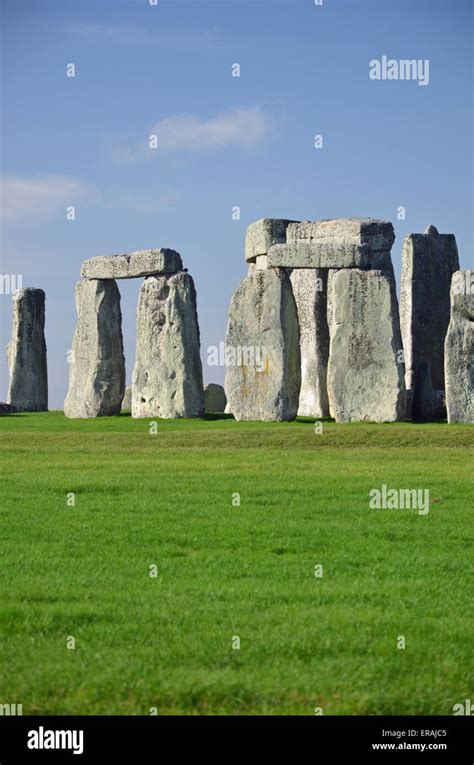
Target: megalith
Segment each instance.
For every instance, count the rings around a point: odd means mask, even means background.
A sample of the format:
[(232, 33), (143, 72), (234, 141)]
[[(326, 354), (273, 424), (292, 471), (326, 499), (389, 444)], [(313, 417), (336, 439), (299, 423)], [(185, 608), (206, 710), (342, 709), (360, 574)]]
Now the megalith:
[(445, 342), (445, 369), (447, 414), (448, 422), (474, 423), (474, 270), (456, 271), (453, 276), (450, 293), (451, 305), (451, 315)]
[(204, 412), (204, 396), (196, 295), (193, 279), (187, 272), (180, 271), (172, 275), (146, 277), (140, 291), (137, 313), (136, 360), (132, 378), (132, 417), (188, 418), (202, 416)]
[(321, 417), (329, 416), (329, 404), (327, 390), (327, 368), (329, 353), (329, 329), (327, 315), (327, 291), (328, 271), (324, 269), (296, 269), (291, 272), (290, 278), (297, 308), (300, 334), (301, 374), (301, 385), (298, 410), (298, 415)]
[(12, 298), (13, 309), (12, 330), (12, 336), (7, 348), (7, 359), (10, 377), (7, 402), (15, 407), (17, 411), (47, 411), (48, 405), (47, 353), (44, 333), (45, 317), (45, 294), (42, 289), (30, 288), (15, 291)]
[(332, 273), (330, 280), (330, 348), (328, 368), (328, 392), (332, 414), (338, 422), (365, 421), (384, 422), (402, 420), (405, 414), (406, 399), (403, 358), (397, 304), (389, 277), (378, 270), (342, 269)]
[(405, 237), (402, 250), (402, 267), (400, 301), (400, 318), (406, 370), (406, 388), (411, 391), (415, 388), (418, 370), (423, 361), (429, 365), (431, 376), (431, 383), (434, 390), (445, 390), (444, 361), (444, 344), (450, 318), (450, 287), (453, 273), (459, 269), (459, 260), (455, 237), (451, 234), (439, 234), (435, 226), (429, 226), (423, 234), (410, 234)]
[(212, 383), (204, 385), (205, 407), (205, 413), (224, 413), (227, 405), (227, 400), (223, 386), (217, 384)]
[(277, 243), (271, 246), (268, 252), (268, 262), (271, 267), (312, 268), (370, 268), (383, 269), (395, 238), (393, 226), (390, 222), (376, 219), (352, 217), (347, 218), (289, 223), (286, 229), (286, 243)]
[(268, 269), (263, 262), (245, 277), (232, 296), (226, 338), (226, 372), (225, 389), (229, 408), (236, 420), (293, 420), (297, 414), (301, 381), (300, 362), (299, 329), (297, 309), (288, 273), (282, 269)]
[(255, 261), (258, 256), (266, 255), (272, 245), (286, 242), (286, 231), (289, 224), (297, 222), (286, 219), (261, 219), (249, 225), (246, 232), (245, 249), (245, 255), (246, 261), (250, 263)]
[(125, 364), (121, 324), (120, 294), (115, 280), (88, 279), (76, 283), (75, 295), (77, 316), (77, 324), (72, 346), (70, 364), (69, 389), (64, 405), (64, 413), (69, 418), (83, 418), (115, 415), (120, 413), (125, 387)]
[(123, 398), (121, 408), (122, 411), (127, 411), (131, 410), (132, 392), (131, 386), (127, 386), (125, 389), (124, 397)]
[(157, 248), (153, 249), (142, 250), (120, 255), (102, 256), (93, 257), (83, 262), (80, 275), (87, 278), (102, 279), (128, 279), (143, 276), (158, 275), (174, 273), (182, 269), (183, 265), (180, 254), (174, 250), (167, 248)]

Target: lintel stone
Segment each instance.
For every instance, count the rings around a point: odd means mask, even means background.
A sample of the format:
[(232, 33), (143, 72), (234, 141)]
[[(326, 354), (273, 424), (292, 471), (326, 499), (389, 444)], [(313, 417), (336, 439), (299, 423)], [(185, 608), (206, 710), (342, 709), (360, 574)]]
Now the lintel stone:
[(81, 276), (91, 279), (126, 279), (152, 275), (175, 273), (182, 270), (183, 266), (180, 254), (172, 249), (164, 248), (143, 250), (121, 255), (101, 256), (88, 259), (82, 264)]

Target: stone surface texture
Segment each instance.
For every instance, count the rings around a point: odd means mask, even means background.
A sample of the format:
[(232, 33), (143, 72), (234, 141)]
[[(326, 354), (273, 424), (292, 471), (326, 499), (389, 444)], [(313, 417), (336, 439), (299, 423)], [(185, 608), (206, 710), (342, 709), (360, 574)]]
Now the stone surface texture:
[(301, 370), (301, 385), (298, 412), (299, 416), (309, 416), (324, 417), (329, 416), (329, 404), (327, 390), (327, 368), (329, 353), (329, 331), (327, 315), (327, 291), (328, 271), (315, 269), (295, 269), (290, 276), (298, 313), (300, 334)]
[(396, 421), (404, 418), (406, 409), (406, 394), (404, 382), (404, 367), (401, 357), (401, 341), (397, 306), (389, 279), (381, 271), (366, 271), (355, 269), (343, 269), (330, 274), (329, 289), (332, 293), (330, 297), (330, 350), (328, 368), (328, 392), (331, 411), (337, 422), (362, 421)]
[(26, 288), (17, 291), (12, 297), (13, 313), (11, 339), (7, 347), (7, 359), (10, 379), (7, 398), (7, 402), (15, 407), (19, 411), (48, 411), (48, 393), (47, 352), (44, 332), (45, 320), (45, 294), (42, 289)]
[(256, 256), (266, 255), (273, 244), (286, 242), (286, 229), (289, 224), (295, 222), (287, 219), (261, 219), (248, 226), (246, 234), (245, 249), (245, 257), (247, 262), (255, 262)]
[(433, 389), (441, 390), (445, 389), (444, 366), (444, 344), (450, 318), (450, 287), (453, 273), (459, 269), (459, 260), (455, 237), (450, 234), (439, 234), (433, 225), (426, 229), (436, 233), (418, 234), (410, 234), (405, 237), (402, 250), (402, 269), (400, 299), (400, 311), (401, 327), (405, 358), (407, 389), (414, 389), (418, 370), (424, 361), (430, 366)]
[(448, 422), (474, 423), (474, 270), (458, 271), (453, 275), (450, 293), (451, 297), (451, 317), (445, 341), (445, 357), (446, 401)]
[(81, 276), (91, 279), (127, 279), (150, 275), (174, 273), (182, 269), (182, 262), (179, 253), (171, 249), (159, 248), (132, 252), (128, 254), (96, 257), (84, 261), (81, 270)]
[(205, 404), (205, 413), (224, 413), (227, 405), (227, 400), (223, 386), (218, 384), (211, 383), (204, 386)]
[(237, 361), (241, 351), (240, 362), (227, 366), (225, 386), (229, 409), (237, 420), (293, 420), (297, 415), (301, 377), (298, 314), (289, 276), (284, 270), (275, 269), (259, 270), (254, 269), (240, 284), (232, 297), (227, 328), (226, 347), (235, 351)]
[(64, 405), (64, 413), (68, 418), (83, 418), (115, 415), (120, 413), (125, 389), (125, 364), (121, 324), (120, 292), (114, 280), (83, 280), (76, 284), (75, 296), (76, 300), (77, 322), (72, 348), (68, 393)]
[(200, 339), (195, 286), (190, 274), (183, 271), (170, 276), (148, 277), (143, 282), (140, 293), (137, 312), (137, 333), (136, 360), (132, 378), (132, 417), (186, 418), (202, 416), (204, 412), (204, 396), (200, 350)]

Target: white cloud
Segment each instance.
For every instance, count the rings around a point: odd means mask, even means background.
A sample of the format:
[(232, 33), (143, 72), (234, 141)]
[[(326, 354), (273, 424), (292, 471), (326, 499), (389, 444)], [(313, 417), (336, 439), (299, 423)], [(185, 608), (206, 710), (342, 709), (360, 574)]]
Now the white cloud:
[(216, 34), (211, 30), (191, 34), (179, 33), (168, 33), (158, 32), (148, 27), (134, 26), (108, 25), (103, 24), (74, 22), (66, 24), (62, 27), (61, 31), (79, 38), (85, 41), (105, 43), (109, 42), (113, 44), (133, 46), (153, 46), (157, 48), (174, 49), (192, 49), (212, 46), (214, 48), (217, 43)]
[[(108, 147), (109, 156), (117, 162), (129, 162), (140, 158), (151, 157), (161, 153), (216, 151), (231, 147), (251, 148), (260, 144), (268, 134), (270, 126), (269, 119), (259, 106), (245, 109), (236, 108), (206, 120), (194, 115), (183, 114), (165, 118), (159, 121), (146, 130), (141, 141), (128, 143), (118, 140)], [(157, 148), (150, 148), (149, 138), (157, 135)]]
[(221, 149), (231, 145), (250, 147), (257, 145), (263, 140), (267, 131), (267, 120), (260, 106), (246, 109), (234, 109), (207, 120), (203, 120), (193, 115), (180, 115), (166, 118), (158, 122), (152, 127), (150, 134), (156, 134), (158, 138), (158, 150), (168, 151)]
[(10, 176), (1, 178), (0, 191), (0, 208), (1, 218), (10, 219), (49, 216), (62, 209), (65, 211), (67, 206), (72, 205), (86, 196), (90, 199), (93, 194), (92, 190), (83, 182), (61, 175), (43, 175), (32, 177)]

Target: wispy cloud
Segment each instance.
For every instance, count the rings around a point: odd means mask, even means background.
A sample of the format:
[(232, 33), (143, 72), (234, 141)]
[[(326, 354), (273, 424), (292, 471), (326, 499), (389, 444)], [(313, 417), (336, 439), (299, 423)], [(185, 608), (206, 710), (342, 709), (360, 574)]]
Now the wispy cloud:
[(33, 177), (11, 176), (3, 177), (0, 182), (0, 216), (9, 220), (53, 215), (58, 211), (76, 203), (86, 197), (90, 200), (98, 195), (88, 185), (78, 180), (63, 175), (42, 175)]
[[(252, 148), (261, 144), (268, 134), (270, 127), (269, 119), (259, 106), (245, 109), (237, 108), (220, 114), (206, 120), (194, 115), (185, 114), (168, 117), (157, 122), (144, 132), (143, 139), (139, 142), (115, 145), (112, 150), (112, 155), (115, 159), (125, 161), (163, 153), (216, 151), (231, 147)], [(157, 135), (157, 149), (150, 149), (149, 137)]]
[(217, 36), (213, 30), (207, 30), (203, 32), (196, 31), (192, 34), (178, 33), (165, 33), (143, 26), (129, 26), (74, 22), (63, 25), (61, 31), (79, 38), (86, 42), (97, 42), (131, 46), (151, 46), (168, 49), (191, 49), (215, 46), (217, 42)]

